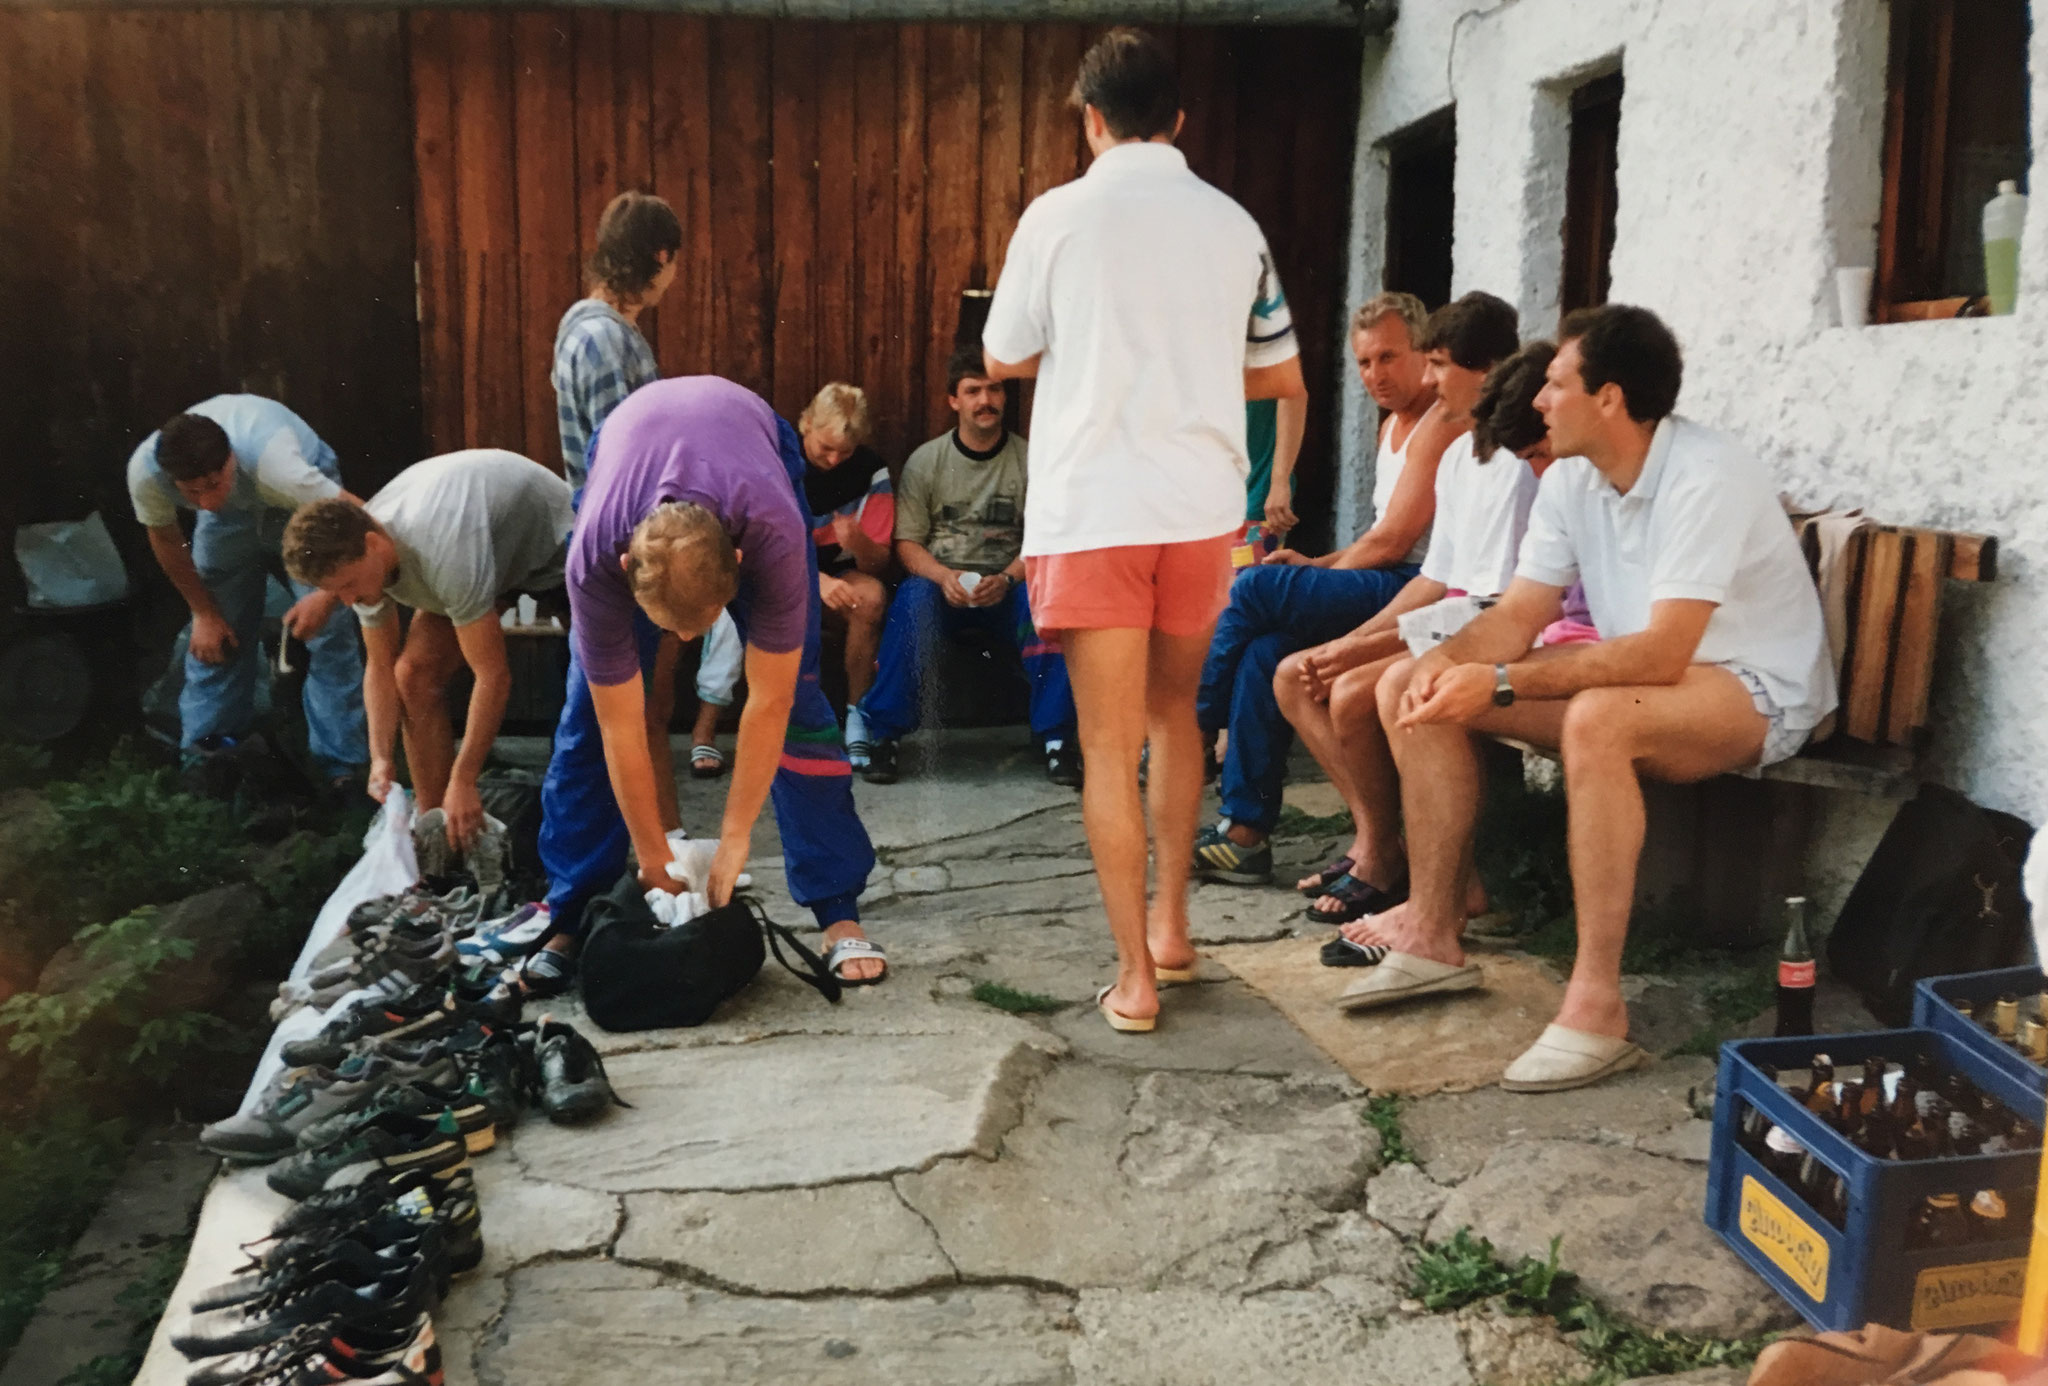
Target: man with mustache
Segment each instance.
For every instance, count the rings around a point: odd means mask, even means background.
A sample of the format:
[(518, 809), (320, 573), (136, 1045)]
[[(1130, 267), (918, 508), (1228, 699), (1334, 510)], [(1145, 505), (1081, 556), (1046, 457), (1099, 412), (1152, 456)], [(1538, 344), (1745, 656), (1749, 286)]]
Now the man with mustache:
[(884, 629), (875, 680), (856, 710), (871, 747), (863, 777), (882, 785), (897, 779), (898, 740), (919, 725), (919, 691), (940, 637), (974, 626), (1017, 646), (1031, 687), (1031, 727), (1043, 746), (1048, 779), (1075, 788), (1082, 775), (1074, 705), (1063, 656), (1040, 639), (1030, 618), (1022, 557), (1027, 445), (1004, 426), (1005, 385), (987, 375), (978, 354), (959, 353), (948, 366), (947, 399), (959, 422), (954, 430), (919, 447), (906, 462), (896, 498), (895, 551), (906, 575), (898, 587)]

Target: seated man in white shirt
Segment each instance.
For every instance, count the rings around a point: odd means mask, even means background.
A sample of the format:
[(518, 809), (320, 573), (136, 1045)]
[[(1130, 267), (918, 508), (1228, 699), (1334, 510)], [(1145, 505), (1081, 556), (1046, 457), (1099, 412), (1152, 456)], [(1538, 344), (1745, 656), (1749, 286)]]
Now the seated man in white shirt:
[[(1473, 610), (1474, 601), (1495, 599), (1511, 581), (1540, 476), (1552, 463), (1546, 426), (1533, 404), (1556, 348), (1539, 340), (1486, 369), (1460, 366), (1444, 346), (1429, 350), (1427, 378), (1452, 421), (1471, 425), (1446, 448), (1435, 479), (1435, 519), (1431, 545), (1419, 572), (1382, 611), (1346, 635), (1287, 657), (1274, 675), (1277, 704), (1341, 792), (1354, 820), (1355, 836), (1345, 854), (1298, 883), (1314, 920), (1343, 925), (1390, 909), (1406, 896), (1407, 867), (1401, 838), (1399, 781), (1378, 711), (1376, 685), (1388, 668), (1411, 652), (1399, 629), (1402, 615), (1432, 607), (1426, 619), (1446, 630)], [(1331, 940), (1323, 957), (1330, 965), (1369, 965), (1384, 955), (1385, 947), (1363, 937)], [(1485, 896), (1474, 881), (1468, 889), (1467, 913), (1483, 912)]]
[[(1556, 1091), (1584, 1086), (1643, 1063), (1644, 1052), (1631, 1043), (1619, 972), (1645, 826), (1640, 776), (1681, 783), (1770, 764), (1794, 754), (1835, 706), (1836, 692), (1818, 596), (1767, 473), (1743, 445), (1673, 414), (1683, 369), (1678, 345), (1664, 324), (1643, 308), (1610, 305), (1569, 315), (1538, 403), (1559, 461), (1543, 476), (1513, 581), (1500, 601), (1436, 649), (1393, 668), (1378, 683), (1380, 713), (1400, 772), (1411, 876), (1410, 899), (1375, 920), (1390, 953), (1339, 1000), (1346, 1011), (1479, 987), (1482, 975), (1461, 949), (1463, 893), (1483, 787), (1476, 735), (1494, 733), (1563, 751), (1579, 946), (1561, 1009), (1540, 1040), (1508, 1067), (1501, 1086), (1512, 1091)], [(1600, 642), (1531, 650), (1574, 580), (1581, 580)]]

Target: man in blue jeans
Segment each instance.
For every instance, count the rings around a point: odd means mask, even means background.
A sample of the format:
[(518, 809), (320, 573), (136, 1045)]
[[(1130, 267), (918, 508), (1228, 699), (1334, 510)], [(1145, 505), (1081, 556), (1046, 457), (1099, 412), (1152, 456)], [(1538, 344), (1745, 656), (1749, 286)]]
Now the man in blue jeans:
[[(274, 572), (282, 580), (281, 541), (286, 520), (301, 504), (341, 496), (354, 501), (341, 487), (336, 455), (302, 418), (275, 400), (244, 394), (215, 396), (178, 415), (136, 447), (126, 470), (131, 503), (160, 567), (192, 611), (180, 704), (181, 747), (189, 757), (254, 730), (258, 681), (266, 672), (259, 642), (268, 581)], [(311, 752), (325, 778), (337, 786), (359, 775), (369, 756), (361, 691), (363, 664), (356, 619), (337, 599), (301, 582), (289, 583), (297, 599), (282, 619), (285, 630), (307, 644), (308, 670), (302, 697)], [(198, 512), (189, 546), (178, 521), (180, 507)]]
[(1279, 818), (1286, 762), (1294, 736), (1273, 692), (1274, 675), (1285, 656), (1344, 634), (1375, 615), (1418, 573), (1435, 507), (1435, 474), (1445, 447), (1470, 425), (1451, 421), (1423, 380), (1424, 353), (1442, 347), (1460, 364), (1493, 362), (1513, 353), (1519, 342), (1515, 309), (1493, 296), (1474, 293), (1437, 311), (1417, 333), (1418, 304), (1404, 295), (1386, 295), (1366, 305), (1354, 319), (1352, 346), (1367, 390), (1390, 416), (1380, 431), (1374, 489), (1376, 523), (1344, 550), (1312, 560), (1284, 548), (1238, 576), (1205, 663), (1196, 712), (1205, 735), (1229, 731), (1222, 776), (1222, 822), (1197, 834), (1192, 869), (1206, 879), (1261, 885), (1272, 878), (1270, 835)]
[(875, 681), (849, 717), (849, 741), (869, 743), (863, 777), (871, 783), (893, 783), (897, 779), (898, 739), (918, 727), (922, 686), (932, 675), (940, 637), (973, 628), (1018, 649), (1030, 688), (1030, 722), (1044, 752), (1047, 775), (1056, 784), (1079, 787), (1082, 776), (1075, 707), (1063, 656), (1039, 638), (1031, 621), (1022, 561), (1027, 446), (1004, 426), (1005, 385), (989, 377), (979, 354), (959, 353), (948, 367), (947, 398), (959, 421), (956, 429), (919, 447), (906, 462), (896, 493), (895, 552), (907, 575), (897, 589), (883, 632)]

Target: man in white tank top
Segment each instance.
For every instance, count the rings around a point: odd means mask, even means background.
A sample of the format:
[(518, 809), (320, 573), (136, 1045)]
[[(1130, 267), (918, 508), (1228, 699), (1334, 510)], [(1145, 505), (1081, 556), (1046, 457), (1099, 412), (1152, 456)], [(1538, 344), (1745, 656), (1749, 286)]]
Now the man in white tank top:
[(1284, 548), (1237, 577), (1204, 666), (1197, 710), (1201, 729), (1210, 740), (1227, 728), (1229, 735), (1222, 776), (1223, 823), (1203, 830), (1195, 840), (1194, 871), (1207, 879), (1258, 885), (1271, 879), (1270, 833), (1278, 820), (1285, 765), (1293, 734), (1275, 699), (1272, 680), (1283, 657), (1344, 634), (1376, 614), (1416, 574), (1434, 511), (1436, 468), (1446, 446), (1464, 429), (1448, 421), (1423, 378), (1425, 361), (1416, 346), (1427, 319), (1422, 304), (1410, 294), (1389, 293), (1369, 301), (1353, 316), (1352, 346), (1366, 390), (1390, 416), (1380, 430), (1374, 524), (1344, 549), (1314, 559)]

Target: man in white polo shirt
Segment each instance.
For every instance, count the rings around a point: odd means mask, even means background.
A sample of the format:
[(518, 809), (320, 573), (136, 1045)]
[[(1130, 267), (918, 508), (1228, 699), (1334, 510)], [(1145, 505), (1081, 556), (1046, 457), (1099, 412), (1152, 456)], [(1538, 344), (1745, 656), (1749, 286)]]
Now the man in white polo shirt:
[[(470, 449), (430, 458), (408, 467), (363, 505), (342, 497), (303, 505), (285, 528), (284, 559), (293, 576), (355, 606), (368, 656), (363, 682), (371, 756), (369, 794), (381, 802), (393, 781), (396, 738), (401, 720), (419, 810), (443, 809), (450, 847), (464, 851), (484, 822), (478, 779), (498, 732), (512, 685), (500, 610), (519, 594), (561, 588), (566, 542), (574, 522), (569, 484), (545, 466), (503, 449)], [(445, 697), (449, 681), (463, 663), (474, 675), (460, 757), (456, 755)], [(402, 642), (394, 602), (414, 612)]]
[[(1474, 733), (1492, 733), (1563, 750), (1579, 946), (1562, 1008), (1543, 1036), (1505, 1071), (1503, 1088), (1539, 1092), (1580, 1087), (1643, 1063), (1644, 1052), (1630, 1042), (1619, 971), (1645, 825), (1639, 776), (1681, 783), (1768, 764), (1794, 754), (1835, 706), (1836, 693), (1818, 596), (1766, 472), (1743, 445), (1673, 414), (1683, 369), (1678, 345), (1664, 324), (1646, 309), (1614, 305), (1571, 314), (1537, 402), (1560, 460), (1542, 477), (1514, 579), (1500, 601), (1435, 650), (1389, 671), (1379, 683), (1379, 708), (1400, 770), (1411, 874), (1410, 900), (1377, 919), (1392, 952), (1340, 1000), (1347, 1011), (1478, 987), (1481, 972), (1461, 951), (1462, 889), (1482, 788)], [(1581, 581), (1600, 642), (1531, 650), (1573, 580)]]
[[(1212, 628), (1228, 597), (1229, 551), (1245, 507), (1245, 400), (1305, 395), (1291, 319), (1262, 232), (1242, 207), (1193, 175), (1173, 142), (1182, 121), (1177, 80), (1162, 44), (1135, 29), (1114, 29), (1085, 55), (1074, 92), (1094, 162), (1084, 176), (1037, 198), (1018, 221), (982, 338), (991, 378), (1037, 376), (1023, 550), (1034, 625), (1064, 647), (1086, 763), (1083, 815), (1119, 959), (1118, 979), (1097, 997), (1104, 1018), (1119, 1031), (1155, 1028), (1158, 983), (1193, 977), (1185, 898), (1203, 774), (1193, 701)], [(1157, 890), (1147, 917), (1147, 840), (1137, 761), (1149, 737)]]

